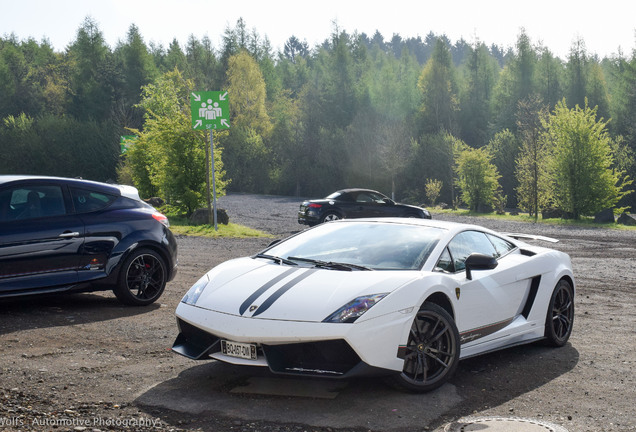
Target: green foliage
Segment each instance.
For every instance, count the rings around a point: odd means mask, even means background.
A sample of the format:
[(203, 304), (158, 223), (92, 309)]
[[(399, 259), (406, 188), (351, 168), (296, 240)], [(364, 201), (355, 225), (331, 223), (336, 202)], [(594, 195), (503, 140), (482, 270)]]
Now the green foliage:
[(500, 182), (502, 189), (502, 194), (507, 197), (507, 201), (501, 204), (505, 207), (517, 207), (517, 195), (515, 191), (518, 185), (518, 181), (515, 175), (515, 171), (517, 168), (517, 159), (519, 152), (519, 141), (510, 130), (506, 129), (497, 133), (490, 141), (486, 147), (487, 151), (492, 155), (492, 161), (496, 167), (501, 176)]
[(491, 157), (486, 149), (473, 149), (467, 148), (459, 153), (457, 159), (457, 164), (458, 186), (461, 192), (462, 201), (468, 205), (470, 210), (477, 211), (483, 211), (489, 208), (495, 204), (495, 197), (499, 187), (498, 180), (500, 177), (495, 166), (491, 162)]
[(16, 117), (8, 116), (0, 125), (0, 141), (2, 149), (2, 164), (0, 164), (0, 174), (35, 174), (74, 177), (105, 181), (115, 179), (115, 168), (119, 149), (114, 140), (113, 126), (107, 123), (81, 122), (71, 117), (58, 117), (50, 114), (35, 119), (22, 114)]
[(228, 88), (228, 96), (231, 101), (231, 128), (228, 134), (221, 141), (225, 149), (224, 156), (225, 164), (232, 174), (234, 188), (238, 190), (262, 193), (266, 191), (268, 180), (270, 151), (265, 141), (271, 135), (272, 126), (266, 105), (266, 86), (258, 64), (252, 56), (245, 50), (241, 50), (239, 53), (229, 58), (227, 74)]
[[(193, 130), (191, 124), (189, 95), (192, 83), (183, 79), (181, 73), (176, 70), (165, 74), (153, 84), (144, 87), (140, 105), (146, 110), (144, 131), (134, 131), (138, 136), (136, 142), (127, 153), (127, 164), (131, 165), (132, 176), (142, 196), (148, 197), (157, 194), (165, 198), (170, 205), (189, 214), (207, 202), (206, 177), (206, 148), (208, 141), (205, 133)], [(215, 147), (216, 190), (219, 197), (223, 195), (227, 184), (221, 160), (221, 148)]]
[(229, 59), (227, 72), (228, 90), (228, 95), (231, 101), (231, 124), (239, 128), (253, 129), (257, 134), (266, 136), (271, 130), (271, 125), (266, 106), (266, 86), (258, 64), (247, 51), (243, 50)]
[(480, 147), (487, 143), (491, 118), (490, 103), (494, 86), (498, 76), (499, 68), (495, 60), (491, 57), (484, 43), (476, 43), (474, 47), (470, 47), (468, 60), (462, 71), (464, 75), (464, 87), (462, 91), (460, 100), (461, 108), (460, 114), (461, 124), (461, 138), (472, 147)]
[(538, 219), (539, 211), (547, 206), (550, 202), (551, 197), (549, 184), (550, 176), (548, 169), (549, 155), (549, 146), (546, 141), (545, 136), (548, 110), (539, 96), (532, 96), (519, 102), (517, 116), (518, 133), (521, 146), (516, 163), (515, 177), (518, 184), (516, 190), (520, 207)]
[(456, 163), (457, 157), (467, 146), (463, 141), (445, 132), (441, 132), (433, 135), (422, 135), (418, 141), (412, 141), (412, 157), (407, 168), (408, 178), (418, 179), (413, 185), (412, 196), (420, 201), (426, 197), (426, 193), (424, 179), (429, 178), (439, 179), (443, 183), (440, 199), (454, 206), (457, 201), (455, 194), (456, 182)]
[(457, 95), (458, 91), (454, 67), (452, 63), (451, 55), (447, 45), (438, 39), (431, 58), (427, 63), (421, 74), (417, 85), (422, 95), (422, 131), (426, 133), (434, 133), (440, 131), (446, 131), (452, 133), (457, 130), (456, 119), (459, 108)]
[(591, 215), (605, 208), (613, 208), (620, 199), (630, 191), (626, 189), (632, 182), (622, 172), (613, 169), (614, 163), (610, 145), (611, 139), (607, 131), (607, 123), (601, 120), (596, 121), (596, 109), (587, 106), (568, 109), (564, 99), (556, 107), (549, 121), (548, 139), (552, 155), (550, 166), (552, 173), (553, 188), (552, 197), (557, 207), (571, 214), (577, 220), (583, 215)]
[(432, 207), (434, 207), (439, 196), (443, 185), (441, 181), (434, 179), (427, 179), (425, 185), (426, 196), (428, 199)]
[(222, 224), (218, 224), (217, 229), (212, 225), (205, 224), (195, 226), (189, 225), (187, 221), (183, 222), (170, 216), (171, 230), (174, 234), (181, 235), (186, 235), (219, 238), (268, 238), (272, 235), (258, 230), (231, 223), (226, 225)]
[(108, 119), (112, 111), (115, 93), (114, 88), (119, 79), (118, 73), (115, 73), (113, 56), (106, 44), (102, 33), (93, 19), (87, 17), (78, 31), (76, 41), (70, 45), (68, 52), (71, 63), (71, 89), (72, 98), (69, 110), (76, 117), (82, 120), (90, 120), (103, 121)]
[[(86, 17), (65, 52), (54, 52), (48, 41), (18, 40), (14, 35), (0, 37), (0, 171), (9, 172), (52, 173), (98, 179), (113, 179), (117, 171), (127, 183), (133, 179), (143, 196), (162, 195), (186, 209), (205, 201), (201, 164), (210, 143), (203, 133), (189, 130), (188, 91), (229, 90), (232, 129), (215, 134), (216, 162), (223, 186), (230, 177), (233, 191), (320, 196), (342, 187), (365, 186), (418, 201), (426, 198), (426, 178), (443, 182), (438, 200), (456, 204), (456, 155), (466, 142), (472, 148), (487, 147), (502, 179), (499, 205), (531, 207), (529, 184), (537, 183), (530, 168), (538, 160), (529, 156), (530, 148), (518, 153), (523, 143), (552, 141), (528, 140), (527, 129), (519, 120), (535, 118), (540, 108), (521, 105), (538, 95), (550, 110), (566, 96), (571, 106), (587, 99), (600, 118), (608, 119), (607, 132), (614, 156), (611, 163), (602, 165), (619, 179), (636, 176), (636, 166), (629, 157), (636, 151), (636, 52), (603, 59), (588, 54), (582, 40), (576, 40), (564, 61), (530, 39), (522, 28), (514, 47), (506, 50), (477, 41), (472, 46), (462, 39), (454, 42), (431, 32), (424, 37), (404, 38), (397, 34), (386, 40), (381, 34), (349, 34), (336, 26), (327, 40), (313, 47), (292, 36), (281, 52), (273, 52), (270, 43), (241, 19), (226, 29), (220, 46), (214, 48), (209, 38), (190, 37), (183, 47), (175, 38), (167, 47), (146, 42), (133, 24), (114, 49), (108, 46), (95, 20)], [(146, 135), (128, 156), (118, 157), (118, 139), (132, 128)], [(618, 206), (636, 206), (636, 194), (623, 195), (632, 185), (619, 181)], [(164, 74), (177, 71), (190, 83), (182, 86), (174, 76), (169, 87)], [(165, 96), (149, 98), (142, 87)], [(542, 176), (550, 180), (554, 174), (545, 172)], [(539, 161), (543, 169), (553, 165)]]

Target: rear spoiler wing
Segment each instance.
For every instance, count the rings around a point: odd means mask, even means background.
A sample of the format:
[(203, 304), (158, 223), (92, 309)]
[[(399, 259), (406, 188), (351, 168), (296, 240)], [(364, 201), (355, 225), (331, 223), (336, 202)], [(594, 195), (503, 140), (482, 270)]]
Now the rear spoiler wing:
[(505, 235), (512, 238), (522, 240), (539, 240), (548, 242), (553, 243), (558, 243), (559, 241), (560, 240), (549, 237), (544, 236), (527, 234), (517, 233), (502, 233)]

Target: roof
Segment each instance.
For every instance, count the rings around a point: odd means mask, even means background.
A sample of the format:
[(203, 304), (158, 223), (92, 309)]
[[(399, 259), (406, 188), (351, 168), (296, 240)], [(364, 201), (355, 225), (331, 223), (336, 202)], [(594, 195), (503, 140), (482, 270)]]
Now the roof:
[(63, 183), (80, 187), (93, 187), (112, 194), (118, 194), (136, 200), (140, 200), (137, 189), (131, 186), (111, 184), (78, 178), (70, 178), (50, 176), (26, 175), (0, 175), (0, 185), (15, 182), (40, 181), (44, 183)]
[(388, 223), (408, 225), (415, 225), (442, 229), (459, 232), (469, 228), (487, 231), (490, 232), (495, 232), (491, 230), (481, 226), (470, 224), (466, 224), (457, 222), (445, 221), (434, 219), (407, 218), (391, 217), (380, 217), (377, 218), (340, 219), (329, 223), (350, 223), (367, 222)]

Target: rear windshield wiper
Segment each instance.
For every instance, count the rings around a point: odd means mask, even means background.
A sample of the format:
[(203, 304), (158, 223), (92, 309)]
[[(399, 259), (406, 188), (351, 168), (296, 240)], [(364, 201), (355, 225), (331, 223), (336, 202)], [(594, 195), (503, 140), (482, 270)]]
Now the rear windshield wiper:
[(276, 256), (260, 253), (256, 255), (253, 257), (258, 258), (262, 258), (269, 259), (275, 262), (280, 265), (284, 264), (289, 265), (293, 265), (295, 266), (299, 264), (284, 258)]
[(362, 270), (367, 271), (372, 269), (367, 267), (349, 263), (331, 262), (322, 261), (309, 258), (297, 257), (290, 256), (288, 259), (291, 260), (312, 263), (317, 267), (324, 268), (347, 271), (358, 270)]

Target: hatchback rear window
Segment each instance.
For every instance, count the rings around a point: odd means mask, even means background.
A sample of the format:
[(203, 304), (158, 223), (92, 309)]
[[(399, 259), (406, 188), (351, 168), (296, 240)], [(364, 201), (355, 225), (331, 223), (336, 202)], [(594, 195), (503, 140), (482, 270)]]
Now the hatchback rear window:
[(118, 196), (79, 188), (71, 188), (71, 196), (77, 213), (86, 213), (100, 210), (110, 205)]

